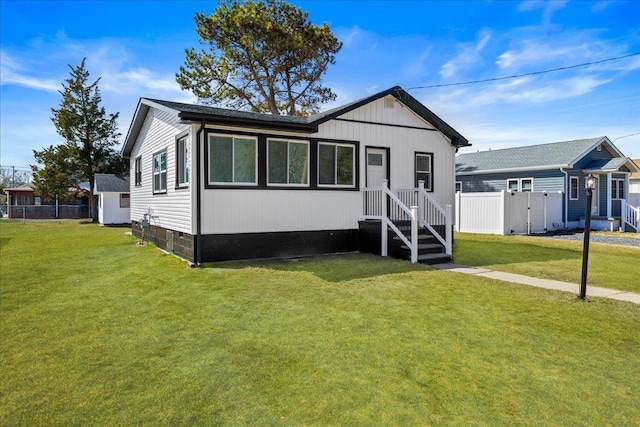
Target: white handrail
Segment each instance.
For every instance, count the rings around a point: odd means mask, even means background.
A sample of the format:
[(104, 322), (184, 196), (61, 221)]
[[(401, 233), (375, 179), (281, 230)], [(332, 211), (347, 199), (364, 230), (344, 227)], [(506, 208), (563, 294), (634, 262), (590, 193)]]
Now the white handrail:
[(640, 233), (640, 208), (635, 207), (629, 204), (624, 200), (622, 200), (621, 206), (623, 225), (628, 224), (635, 229), (637, 233)]
[[(451, 205), (447, 205), (444, 210), (424, 188), (424, 181), (419, 181), (417, 192), (419, 198), (418, 205), (421, 208), (419, 212), (420, 225), (426, 227), (432, 234), (437, 239), (444, 245), (446, 254), (452, 256), (452, 210)], [(436, 225), (445, 226), (444, 235), (432, 226)]]
[[(409, 209), (388, 187), (388, 181), (383, 179), (381, 188), (377, 189), (363, 189), (363, 219), (381, 219), (381, 256), (388, 256), (387, 230), (390, 228), (411, 250), (411, 262), (416, 264), (418, 253), (418, 241), (417, 234), (418, 220), (417, 207), (413, 206)], [(410, 240), (394, 223), (393, 220), (407, 220), (411, 221), (412, 231)], [(387, 212), (387, 201), (389, 201), (389, 208), (390, 212)]]

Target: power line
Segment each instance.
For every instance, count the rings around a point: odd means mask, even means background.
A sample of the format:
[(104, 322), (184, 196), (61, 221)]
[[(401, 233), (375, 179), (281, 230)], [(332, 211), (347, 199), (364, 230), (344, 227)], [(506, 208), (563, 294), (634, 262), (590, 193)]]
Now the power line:
[(490, 82), (510, 79), (528, 76), (537, 75), (566, 70), (581, 67), (598, 64), (606, 62), (618, 60), (640, 55), (640, 51), (632, 54), (585, 63), (541, 71), (527, 73), (516, 75), (501, 77), (487, 79), (453, 83), (411, 87), (406, 90), (419, 89), (438, 88), (442, 87), (466, 85), (473, 84)]

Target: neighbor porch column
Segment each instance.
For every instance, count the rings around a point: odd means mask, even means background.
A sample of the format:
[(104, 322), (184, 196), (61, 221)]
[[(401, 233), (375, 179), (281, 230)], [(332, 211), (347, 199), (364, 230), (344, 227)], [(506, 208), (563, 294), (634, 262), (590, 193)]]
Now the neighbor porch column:
[(606, 213), (607, 217), (611, 217), (612, 207), (612, 196), (611, 192), (612, 184), (612, 173), (610, 172), (608, 173), (607, 174), (607, 188), (606, 192), (607, 196), (607, 211)]

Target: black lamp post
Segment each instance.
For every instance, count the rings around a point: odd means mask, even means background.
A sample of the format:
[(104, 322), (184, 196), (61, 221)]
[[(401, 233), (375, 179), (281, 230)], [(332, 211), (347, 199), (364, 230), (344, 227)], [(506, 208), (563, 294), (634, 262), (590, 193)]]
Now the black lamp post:
[(585, 221), (583, 243), (583, 249), (582, 272), (580, 288), (580, 298), (585, 301), (586, 298), (586, 286), (588, 265), (589, 245), (590, 238), (591, 218), (592, 207), (593, 189), (595, 189), (596, 183), (596, 178), (590, 173), (585, 179), (585, 186), (587, 198), (586, 197), (585, 216)]

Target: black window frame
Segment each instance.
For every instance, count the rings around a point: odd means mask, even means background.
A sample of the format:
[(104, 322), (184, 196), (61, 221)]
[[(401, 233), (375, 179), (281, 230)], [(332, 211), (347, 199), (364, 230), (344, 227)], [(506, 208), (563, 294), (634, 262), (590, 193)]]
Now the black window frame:
[[(175, 166), (176, 174), (176, 189), (187, 188), (189, 187), (190, 176), (189, 161), (189, 146), (187, 140), (188, 140), (187, 135), (176, 137), (176, 153), (175, 157), (176, 167)], [(185, 147), (181, 150), (181, 144)], [(186, 177), (184, 176), (186, 171)]]
[[(434, 192), (434, 153), (430, 152), (414, 152), (414, 178), (416, 189), (418, 186), (418, 181), (423, 180), (425, 181), (424, 187), (427, 192)], [(418, 170), (418, 156), (427, 156), (429, 159), (429, 171), (427, 172)], [(423, 179), (418, 175), (423, 175), (428, 174), (428, 179)]]
[[(168, 185), (168, 157), (167, 148), (157, 152), (152, 155), (152, 195), (166, 194)], [(164, 183), (164, 188), (160, 188), (159, 190), (156, 190), (156, 178), (155, 161), (156, 157), (162, 156), (163, 154), (165, 158), (165, 167), (164, 171), (161, 169), (158, 174), (160, 178), (160, 184), (162, 184), (162, 176), (164, 175), (165, 178)]]
[(134, 163), (134, 185), (139, 188), (142, 184), (142, 156), (139, 156), (135, 158)]

